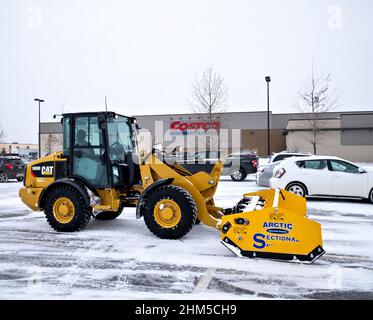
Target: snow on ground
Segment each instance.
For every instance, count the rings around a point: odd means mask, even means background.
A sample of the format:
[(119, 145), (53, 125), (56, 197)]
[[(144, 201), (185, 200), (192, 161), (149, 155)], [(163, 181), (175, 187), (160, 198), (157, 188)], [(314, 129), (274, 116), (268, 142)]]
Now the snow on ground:
[[(97, 298), (110, 299), (264, 299), (272, 298), (281, 299), (373, 298), (373, 206), (367, 203), (329, 200), (307, 200), (311, 218), (322, 223), (324, 244), (327, 253), (312, 265), (306, 265), (275, 261), (240, 259), (236, 257), (220, 244), (220, 232), (199, 224), (183, 240), (171, 241), (158, 239), (149, 232), (142, 220), (135, 220), (135, 209), (127, 209), (117, 221), (91, 221), (87, 229), (79, 233), (67, 234), (56, 233), (48, 225), (42, 213), (33, 213), (22, 204), (18, 197), (19, 183), (0, 184), (0, 298), (39, 299), (93, 299)], [(223, 177), (216, 196), (217, 205), (227, 206), (235, 204), (244, 193), (259, 190), (252, 177), (241, 183), (233, 182), (227, 177)]]

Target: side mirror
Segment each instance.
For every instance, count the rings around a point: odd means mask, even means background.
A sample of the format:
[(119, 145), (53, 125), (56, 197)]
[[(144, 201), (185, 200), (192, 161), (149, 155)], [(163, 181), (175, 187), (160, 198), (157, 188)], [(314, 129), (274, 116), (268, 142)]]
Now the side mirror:
[(364, 169), (362, 168), (359, 168), (358, 171), (360, 174), (364, 174), (368, 172)]

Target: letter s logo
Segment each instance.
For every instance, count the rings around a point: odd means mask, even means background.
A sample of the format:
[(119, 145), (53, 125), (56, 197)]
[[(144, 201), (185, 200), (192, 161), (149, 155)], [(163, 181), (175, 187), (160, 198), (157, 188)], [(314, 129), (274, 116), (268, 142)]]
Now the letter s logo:
[(254, 243), (253, 247), (257, 248), (258, 249), (262, 249), (266, 247), (266, 244), (264, 240), (265, 236), (264, 234), (258, 234), (260, 233), (256, 234), (253, 237), (254, 242), (257, 242), (255, 243)]

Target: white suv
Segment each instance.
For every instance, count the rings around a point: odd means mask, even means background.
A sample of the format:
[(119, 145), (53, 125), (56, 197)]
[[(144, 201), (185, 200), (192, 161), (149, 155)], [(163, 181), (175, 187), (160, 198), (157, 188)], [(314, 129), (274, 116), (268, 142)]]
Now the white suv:
[(302, 196), (325, 196), (369, 199), (373, 204), (373, 170), (362, 168), (346, 160), (335, 157), (313, 156), (285, 159), (274, 170), (275, 174), (270, 180), (270, 188), (281, 188)]

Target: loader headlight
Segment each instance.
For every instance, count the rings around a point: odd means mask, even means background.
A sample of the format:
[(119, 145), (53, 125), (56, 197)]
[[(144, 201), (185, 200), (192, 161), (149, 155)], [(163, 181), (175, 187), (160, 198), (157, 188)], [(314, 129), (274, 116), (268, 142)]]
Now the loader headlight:
[(224, 234), (226, 234), (229, 230), (231, 228), (231, 224), (232, 223), (228, 222), (227, 223), (226, 222), (222, 228), (223, 235)]
[(242, 218), (237, 218), (236, 220), (235, 218), (235, 223), (239, 225), (245, 225), (245, 226), (249, 225), (250, 221), (249, 223), (249, 220)]
[(286, 170), (283, 168), (281, 168), (277, 170), (275, 174), (275, 177), (279, 179), (280, 178), (286, 173)]

